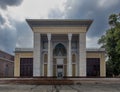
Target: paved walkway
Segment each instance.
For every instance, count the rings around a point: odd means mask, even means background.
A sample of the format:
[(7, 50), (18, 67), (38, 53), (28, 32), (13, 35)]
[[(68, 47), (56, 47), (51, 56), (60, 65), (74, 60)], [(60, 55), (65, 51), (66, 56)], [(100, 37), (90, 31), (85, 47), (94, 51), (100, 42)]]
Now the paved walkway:
[(17, 85), (11, 84), (13, 85), (8, 84), (10, 85), (6, 84), (0, 84), (0, 92), (120, 92), (120, 84), (116, 83), (118, 84), (87, 84), (83, 83), (85, 84), (70, 85)]
[[(0, 78), (0, 92), (120, 92), (120, 78), (74, 78), (76, 79), (72, 78), (68, 78), (71, 80), (75, 80), (74, 81), (73, 85), (36, 85), (36, 84), (34, 85), (29, 85), (28, 83), (26, 86), (24, 82), (23, 84), (23, 82), (28, 81), (30, 81), (30, 84), (33, 84), (31, 82), (31, 81), (34, 82), (34, 81), (38, 81), (39, 80), (40, 82), (41, 77), (40, 79), (38, 78)], [(15, 80), (19, 82), (16, 84)], [(18, 83), (20, 82), (22, 81), (22, 83), (22, 84)]]

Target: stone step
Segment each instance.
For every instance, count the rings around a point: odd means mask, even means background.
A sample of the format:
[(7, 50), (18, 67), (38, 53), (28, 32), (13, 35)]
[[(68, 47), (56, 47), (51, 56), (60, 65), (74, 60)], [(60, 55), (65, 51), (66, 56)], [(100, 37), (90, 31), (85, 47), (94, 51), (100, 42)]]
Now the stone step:
[(97, 84), (102, 83), (107, 84), (112, 83), (116, 83), (120, 84), (120, 78), (65, 78), (61, 79), (53, 78), (0, 78), (0, 84), (23, 84), (38, 85), (69, 85), (76, 84), (80, 84), (80, 85), (84, 83), (91, 83), (94, 84), (92, 83)]

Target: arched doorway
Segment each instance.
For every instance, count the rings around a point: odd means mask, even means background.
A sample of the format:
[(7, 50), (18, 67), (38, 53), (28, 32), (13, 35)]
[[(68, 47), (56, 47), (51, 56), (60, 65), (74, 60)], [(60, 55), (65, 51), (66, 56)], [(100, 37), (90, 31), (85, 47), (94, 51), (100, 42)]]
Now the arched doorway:
[(67, 65), (65, 64), (68, 64), (64, 61), (66, 60), (67, 52), (65, 46), (62, 44), (60, 43), (56, 45), (53, 51), (53, 57), (54, 55), (53, 64), (53, 75), (58, 77), (59, 78), (63, 78), (61, 77), (65, 76), (66, 72), (67, 67), (66, 69)]

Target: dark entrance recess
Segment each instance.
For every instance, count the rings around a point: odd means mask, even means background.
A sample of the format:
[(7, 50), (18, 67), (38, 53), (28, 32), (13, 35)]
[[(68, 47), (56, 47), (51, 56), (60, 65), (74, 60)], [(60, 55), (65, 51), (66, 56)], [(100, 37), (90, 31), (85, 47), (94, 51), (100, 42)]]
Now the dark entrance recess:
[(21, 58), (20, 61), (20, 76), (23, 77), (32, 77), (33, 75), (33, 58)]
[(63, 76), (63, 65), (57, 65), (57, 76), (58, 78), (62, 78)]
[(91, 76), (96, 77), (94, 76), (99, 77), (100, 75), (100, 59), (98, 58), (87, 58), (87, 76), (89, 77), (93, 77)]

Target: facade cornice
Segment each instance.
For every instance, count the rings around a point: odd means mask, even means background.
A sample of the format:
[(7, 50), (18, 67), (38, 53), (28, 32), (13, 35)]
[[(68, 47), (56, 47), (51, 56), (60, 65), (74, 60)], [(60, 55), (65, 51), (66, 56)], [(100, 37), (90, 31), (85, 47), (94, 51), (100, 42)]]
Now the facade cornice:
[(26, 19), (27, 22), (33, 31), (34, 31), (33, 28), (38, 27), (86, 27), (87, 30), (86, 31), (88, 30), (93, 21), (94, 20), (87, 19), (89, 20), (85, 19)]
[[(86, 52), (105, 52), (105, 49), (103, 48), (86, 48)], [(16, 48), (15, 51), (15, 53), (20, 52), (33, 52), (33, 48)]]

